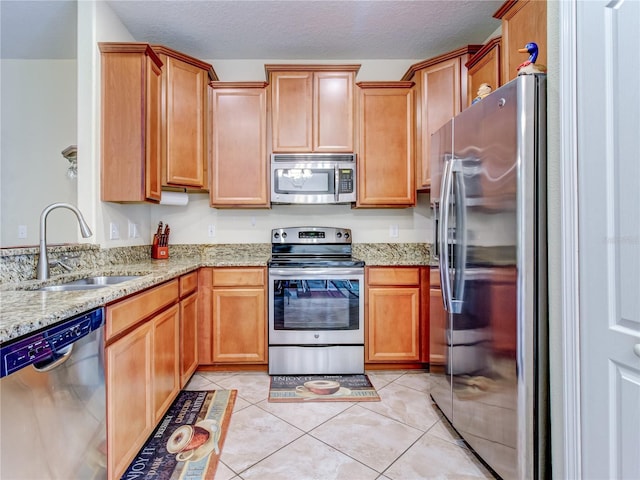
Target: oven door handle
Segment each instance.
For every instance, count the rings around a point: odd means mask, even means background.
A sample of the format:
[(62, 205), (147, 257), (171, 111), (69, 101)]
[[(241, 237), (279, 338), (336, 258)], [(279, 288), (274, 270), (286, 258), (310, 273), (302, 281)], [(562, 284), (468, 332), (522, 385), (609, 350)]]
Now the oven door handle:
[(364, 275), (364, 268), (351, 268), (329, 267), (327, 268), (269, 268), (269, 275), (275, 279), (288, 279), (312, 276), (319, 276), (322, 278), (329, 276), (353, 276)]

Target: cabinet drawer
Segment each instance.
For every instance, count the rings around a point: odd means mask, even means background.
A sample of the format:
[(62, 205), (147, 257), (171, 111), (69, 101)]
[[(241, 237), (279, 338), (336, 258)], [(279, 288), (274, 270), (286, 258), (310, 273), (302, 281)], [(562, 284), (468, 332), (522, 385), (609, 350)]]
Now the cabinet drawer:
[(433, 288), (437, 288), (437, 289), (441, 288), (439, 272), (439, 268), (435, 267), (431, 267), (430, 270), (429, 274), (430, 282), (430, 287)]
[(261, 267), (253, 268), (213, 268), (213, 287), (256, 286), (261, 286), (265, 284), (265, 273), (266, 269)]
[(145, 291), (141, 293), (117, 303), (106, 307), (106, 338), (107, 340), (154, 313), (178, 300), (178, 280), (176, 279)]
[(368, 274), (367, 278), (368, 282), (368, 286), (375, 285), (411, 286), (415, 286), (420, 285), (420, 275), (419, 268), (415, 267), (407, 267), (403, 268), (397, 267), (372, 267), (368, 269)]
[(186, 296), (192, 292), (197, 289), (198, 281), (197, 270), (188, 274), (181, 276), (179, 280), (179, 285), (180, 299)]

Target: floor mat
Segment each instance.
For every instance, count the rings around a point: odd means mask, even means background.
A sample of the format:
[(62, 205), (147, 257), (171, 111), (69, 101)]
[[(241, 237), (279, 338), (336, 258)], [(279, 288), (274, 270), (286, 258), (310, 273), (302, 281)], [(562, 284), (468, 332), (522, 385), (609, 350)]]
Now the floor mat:
[(199, 479), (210, 479), (214, 476), (227, 431), (238, 390), (216, 390), (214, 391), (181, 391), (176, 399), (121, 478), (126, 479), (137, 479), (172, 480), (180, 478)]
[(353, 402), (368, 401), (380, 401), (380, 397), (366, 375), (309, 375), (281, 376), (276, 375), (271, 376), (268, 402), (312, 402), (345, 401)]

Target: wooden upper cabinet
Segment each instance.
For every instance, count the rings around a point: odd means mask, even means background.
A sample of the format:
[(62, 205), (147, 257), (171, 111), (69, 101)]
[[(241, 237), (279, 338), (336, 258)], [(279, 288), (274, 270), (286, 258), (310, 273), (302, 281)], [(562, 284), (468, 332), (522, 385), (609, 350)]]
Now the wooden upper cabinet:
[(534, 42), (539, 46), (539, 52), (536, 65), (547, 65), (547, 2), (543, 0), (508, 0), (502, 6), (493, 16), (502, 20), (502, 82), (506, 83), (517, 76), (517, 67), (529, 58), (529, 54), (517, 52), (524, 47), (527, 43)]
[(209, 138), (210, 142), (211, 170), (210, 175), (210, 206), (215, 207), (269, 207), (269, 165), (267, 149), (267, 84), (263, 82), (245, 82), (241, 83), (221, 82), (211, 82), (209, 90), (209, 106), (211, 117)]
[(501, 86), (501, 72), (500, 53), (501, 37), (496, 37), (483, 46), (466, 64), (468, 75), (468, 83), (467, 106), (471, 105), (473, 100), (478, 96), (478, 90), (483, 83), (488, 84), (493, 91)]
[(360, 65), (265, 65), (270, 87), (272, 151), (280, 153), (340, 152), (354, 152), (354, 87), (355, 77)]
[(413, 82), (359, 82), (359, 141), (358, 168), (358, 190), (357, 207), (406, 207), (415, 205), (414, 170), (414, 145)]
[(181, 187), (198, 190), (207, 189), (207, 86), (210, 80), (218, 80), (211, 65), (166, 47), (158, 45), (151, 46), (164, 64), (162, 80), (162, 127), (161, 134), (162, 170), (162, 186)]
[(101, 57), (101, 200), (113, 202), (159, 202), (161, 193), (161, 72), (162, 62), (147, 43), (99, 43)]
[(314, 91), (313, 148), (314, 152), (353, 152), (354, 146), (354, 88), (355, 72), (314, 72)]
[(431, 187), (430, 164), (430, 136), (449, 120), (461, 111), (463, 105), (467, 106), (467, 71), (465, 65), (469, 58), (480, 49), (481, 45), (469, 45), (462, 48), (413, 65), (403, 76), (403, 80), (413, 80), (415, 84), (415, 123), (416, 127), (415, 152), (416, 190), (427, 190)]

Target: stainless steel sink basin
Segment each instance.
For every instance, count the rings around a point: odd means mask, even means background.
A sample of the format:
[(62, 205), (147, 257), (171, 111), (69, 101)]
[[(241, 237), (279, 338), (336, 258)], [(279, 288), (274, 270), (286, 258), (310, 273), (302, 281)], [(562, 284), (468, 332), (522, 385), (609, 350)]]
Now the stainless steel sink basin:
[(119, 275), (117, 276), (98, 276), (88, 277), (73, 281), (64, 283), (63, 284), (49, 285), (39, 288), (38, 291), (72, 291), (96, 289), (129, 281), (140, 277), (142, 275)]
[(84, 278), (74, 281), (66, 283), (65, 285), (82, 285), (103, 286), (117, 284), (130, 280), (135, 279), (140, 277), (140, 275), (120, 275), (118, 276), (97, 276)]

